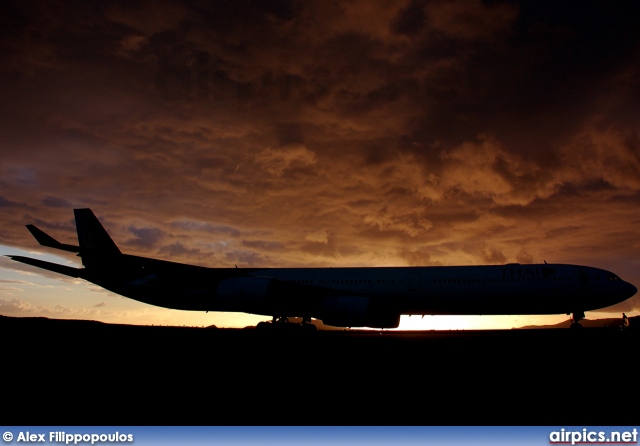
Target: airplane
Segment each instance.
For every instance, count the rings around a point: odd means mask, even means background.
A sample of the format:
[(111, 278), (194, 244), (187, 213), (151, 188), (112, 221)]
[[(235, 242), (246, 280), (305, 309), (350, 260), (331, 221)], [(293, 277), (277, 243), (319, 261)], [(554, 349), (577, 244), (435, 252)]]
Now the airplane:
[(25, 225), (41, 246), (79, 253), (84, 268), (75, 268), (28, 257), (8, 255), (13, 260), (68, 276), (80, 278), (120, 295), (145, 303), (165, 308), (198, 311), (241, 312), (272, 317), (271, 321), (260, 322), (256, 327), (262, 329), (292, 324), (288, 318), (301, 318), (302, 322), (296, 325), (315, 330), (312, 319), (321, 320), (325, 325), (339, 327), (398, 328), (401, 315), (511, 315), (572, 314), (572, 327), (579, 328), (586, 311), (596, 310), (619, 303), (633, 296), (638, 289), (611, 272), (594, 267), (566, 264), (532, 264), (509, 263), (504, 265), (395, 267), (268, 268), (210, 268), (126, 254), (122, 253), (90, 208), (73, 209), (79, 245), (62, 244), (32, 224)]

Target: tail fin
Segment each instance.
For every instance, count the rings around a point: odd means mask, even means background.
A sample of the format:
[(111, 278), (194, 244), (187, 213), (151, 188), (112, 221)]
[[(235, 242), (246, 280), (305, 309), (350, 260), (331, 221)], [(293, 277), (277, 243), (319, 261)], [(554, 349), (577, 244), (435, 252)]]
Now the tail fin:
[(70, 245), (61, 243), (32, 224), (27, 225), (28, 229), (41, 245), (72, 252), (78, 252), (86, 269), (79, 269), (21, 256), (8, 256), (13, 260), (47, 270), (73, 277), (81, 277), (85, 278), (88, 270), (94, 267), (113, 264), (114, 257), (122, 254), (99, 221), (90, 209), (74, 209), (79, 246)]
[(74, 212), (81, 255), (83, 258), (85, 253), (89, 253), (105, 255), (120, 255), (121, 252), (94, 214), (91, 209), (86, 208), (84, 209), (74, 209)]

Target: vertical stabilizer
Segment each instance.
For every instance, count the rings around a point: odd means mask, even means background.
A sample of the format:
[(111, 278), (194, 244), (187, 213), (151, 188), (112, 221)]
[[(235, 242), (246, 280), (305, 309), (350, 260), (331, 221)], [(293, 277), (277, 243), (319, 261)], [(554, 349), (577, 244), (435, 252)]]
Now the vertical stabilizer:
[(119, 255), (121, 252), (92, 211), (91, 209), (74, 209), (74, 212), (81, 255), (87, 253), (105, 255)]

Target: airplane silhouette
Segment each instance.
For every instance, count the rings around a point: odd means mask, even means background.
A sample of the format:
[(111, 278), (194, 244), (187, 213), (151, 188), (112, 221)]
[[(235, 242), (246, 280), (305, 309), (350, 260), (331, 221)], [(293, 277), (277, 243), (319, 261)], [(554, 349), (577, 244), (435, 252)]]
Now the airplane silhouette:
[(585, 311), (600, 309), (626, 300), (637, 292), (636, 287), (608, 271), (592, 267), (566, 264), (517, 264), (474, 266), (307, 268), (211, 268), (131, 255), (122, 253), (91, 210), (86, 208), (74, 210), (79, 246), (61, 243), (31, 224), (26, 227), (42, 246), (78, 253), (85, 268), (75, 268), (28, 257), (9, 255), (13, 260), (68, 276), (80, 278), (120, 295), (149, 304), (172, 309), (203, 311), (241, 312), (272, 317), (272, 321), (258, 324), (259, 328), (285, 325), (290, 317), (302, 318), (302, 326), (313, 329), (312, 318), (319, 319), (326, 325), (344, 327), (397, 328), (402, 315), (479, 315), (572, 314), (573, 327), (579, 327)]

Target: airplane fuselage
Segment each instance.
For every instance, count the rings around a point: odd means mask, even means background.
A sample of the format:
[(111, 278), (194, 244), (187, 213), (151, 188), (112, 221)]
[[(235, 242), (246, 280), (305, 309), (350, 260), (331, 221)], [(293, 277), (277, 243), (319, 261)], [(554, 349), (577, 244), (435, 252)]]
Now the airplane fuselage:
[(307, 269), (272, 269), (257, 271), (252, 274), (285, 281), (330, 289), (340, 294), (377, 296), (391, 303), (400, 314), (463, 315), (534, 314), (569, 313), (578, 308), (588, 311), (617, 303), (627, 298), (632, 291), (631, 286), (608, 271), (585, 266), (558, 264), (534, 264), (524, 265), (511, 264), (491, 266), (403, 267)]
[[(97, 277), (84, 278), (122, 295), (154, 305), (185, 310), (243, 312), (268, 316), (311, 317), (350, 326), (368, 322), (370, 318), (384, 325), (394, 325), (401, 315), (485, 315), (564, 314), (594, 310), (621, 302), (635, 293), (635, 288), (609, 271), (586, 266), (562, 264), (513, 264), (489, 266), (328, 268), (269, 268), (265, 269), (203, 268), (192, 271), (188, 265), (184, 265), (183, 280), (176, 285), (175, 276), (179, 270), (173, 265), (163, 274), (163, 262), (154, 267), (149, 266), (121, 281)], [(111, 277), (126, 277), (126, 274), (110, 274)]]

